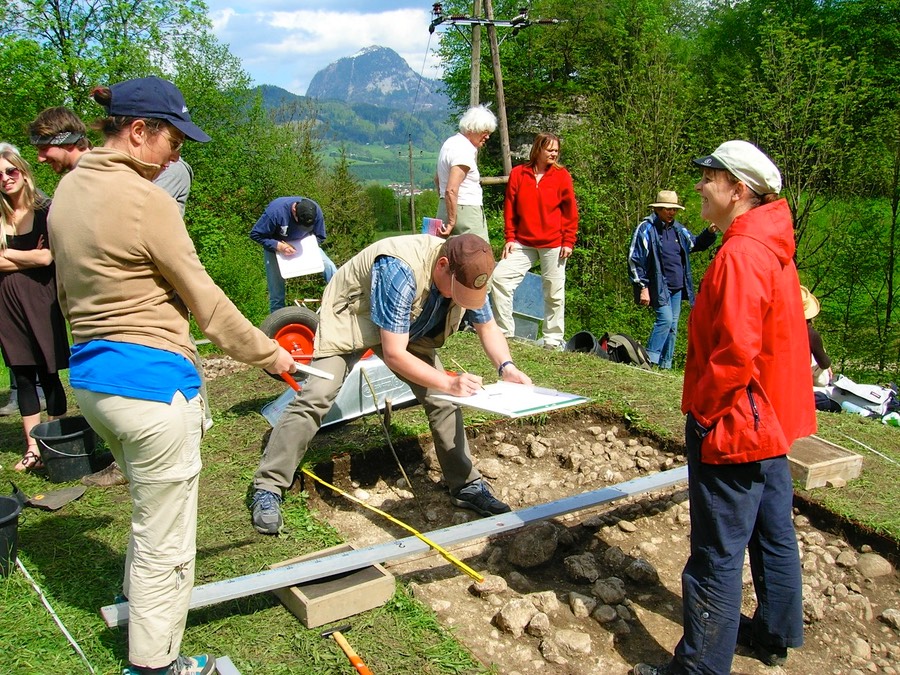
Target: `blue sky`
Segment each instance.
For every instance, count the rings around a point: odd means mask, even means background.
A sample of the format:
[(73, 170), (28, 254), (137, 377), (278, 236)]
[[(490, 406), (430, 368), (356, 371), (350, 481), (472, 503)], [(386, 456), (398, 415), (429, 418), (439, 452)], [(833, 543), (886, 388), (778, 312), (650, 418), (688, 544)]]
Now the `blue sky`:
[(439, 63), (434, 53), (439, 42), (439, 30), (429, 37), (428, 26), (431, 20), (431, 3), (425, 0), (418, 3), (376, 0), (366, 2), (349, 0), (256, 0), (252, 2), (233, 0), (207, 0), (214, 32), (219, 40), (229, 45), (232, 53), (239, 58), (255, 84), (272, 84), (297, 94), (304, 94), (314, 74), (339, 58), (351, 56), (364, 47), (377, 45), (391, 48), (404, 58), (413, 70), (428, 77), (440, 77)]

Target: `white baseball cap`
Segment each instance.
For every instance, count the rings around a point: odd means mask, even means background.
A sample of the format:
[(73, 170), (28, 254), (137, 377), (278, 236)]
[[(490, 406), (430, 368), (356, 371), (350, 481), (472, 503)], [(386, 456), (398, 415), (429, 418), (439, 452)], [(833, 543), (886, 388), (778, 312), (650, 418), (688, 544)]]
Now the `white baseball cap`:
[(745, 184), (758, 195), (777, 194), (781, 191), (782, 185), (781, 174), (771, 159), (751, 143), (741, 140), (733, 140), (722, 143), (711, 155), (694, 159), (693, 163), (704, 168), (723, 169), (728, 171)]

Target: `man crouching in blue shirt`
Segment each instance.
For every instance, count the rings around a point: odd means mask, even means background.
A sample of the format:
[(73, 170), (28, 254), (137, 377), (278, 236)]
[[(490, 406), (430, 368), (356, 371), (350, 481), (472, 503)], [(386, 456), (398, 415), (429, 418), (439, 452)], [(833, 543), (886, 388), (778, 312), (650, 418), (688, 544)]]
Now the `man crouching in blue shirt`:
[(324, 291), (311, 366), (335, 375), (333, 380), (310, 376), (299, 395), (289, 404), (272, 432), (253, 483), (252, 522), (259, 533), (277, 535), (282, 525), (280, 506), (283, 491), (289, 488), (309, 444), (331, 407), (347, 375), (370, 347), (399, 378), (408, 384), (427, 413), (437, 456), (454, 504), (486, 516), (507, 513), (511, 508), (493, 495), (472, 461), (459, 406), (433, 397), (437, 392), (466, 397), (481, 389), (481, 378), (472, 374), (447, 375), (435, 351), (467, 319), (474, 327), (485, 351), (503, 380), (530, 385), (531, 379), (513, 365), (507, 341), (494, 320), (486, 295), (495, 263), (490, 245), (474, 234), (465, 234), (445, 240), (425, 234), (386, 238), (367, 247), (342, 266)]

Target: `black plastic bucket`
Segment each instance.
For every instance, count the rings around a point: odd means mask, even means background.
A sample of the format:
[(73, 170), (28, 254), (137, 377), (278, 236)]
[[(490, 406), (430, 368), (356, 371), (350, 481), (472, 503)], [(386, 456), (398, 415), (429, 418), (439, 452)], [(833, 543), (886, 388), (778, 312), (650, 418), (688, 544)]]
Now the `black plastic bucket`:
[(568, 341), (565, 346), (565, 352), (575, 352), (588, 353), (598, 355), (603, 351), (600, 343), (594, 335), (586, 330), (575, 334)]
[(37, 425), (31, 432), (31, 436), (38, 441), (40, 451), (49, 481), (57, 483), (76, 480), (93, 472), (92, 457), (95, 447), (95, 434), (84, 417), (77, 416), (58, 419)]
[(15, 564), (17, 553), (17, 541), (18, 517), (22, 509), (21, 503), (15, 498), (0, 495), (0, 577), (7, 577)]

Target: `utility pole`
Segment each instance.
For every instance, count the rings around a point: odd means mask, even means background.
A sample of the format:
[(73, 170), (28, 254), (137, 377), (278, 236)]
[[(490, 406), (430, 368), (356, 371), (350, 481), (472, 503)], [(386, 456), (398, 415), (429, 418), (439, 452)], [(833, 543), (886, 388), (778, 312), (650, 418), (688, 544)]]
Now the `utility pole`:
[(498, 119), (500, 131), (501, 152), (505, 177), (510, 175), (512, 167), (509, 135), (502, 76), (496, 27), (493, 22), (494, 18), (492, 0), (484, 0), (485, 14), (489, 22), (487, 27), (498, 108)]
[(413, 153), (411, 136), (410, 134), (408, 147), (410, 187), (410, 207), (411, 227), (413, 234), (417, 230), (416, 226), (415, 203), (415, 189), (413, 163)]
[[(481, 25), (477, 23), (472, 26), (471, 52), (470, 77), (470, 107), (474, 107), (478, 105), (480, 101), (480, 71), (481, 49)], [(473, 0), (473, 18), (479, 19), (481, 13), (481, 0)]]
[[(428, 30), (432, 34), (436, 27), (445, 23), (456, 26), (461, 25), (472, 25), (472, 61), (470, 71), (470, 105), (474, 106), (479, 104), (480, 58), (480, 27), (483, 25), (487, 27), (495, 85), (497, 93), (498, 125), (500, 129), (501, 147), (505, 176), (498, 178), (482, 178), (482, 184), (505, 183), (512, 167), (508, 125), (499, 52), (499, 45), (503, 40), (498, 40), (496, 27), (512, 28), (511, 36), (515, 36), (522, 29), (537, 24), (558, 24), (562, 21), (558, 19), (529, 20), (527, 8), (521, 8), (517, 16), (509, 20), (498, 20), (494, 18), (492, 0), (474, 0), (473, 16), (445, 16), (441, 2), (434, 3), (432, 10), (433, 18)], [(485, 18), (479, 17), (482, 1), (485, 11)]]

